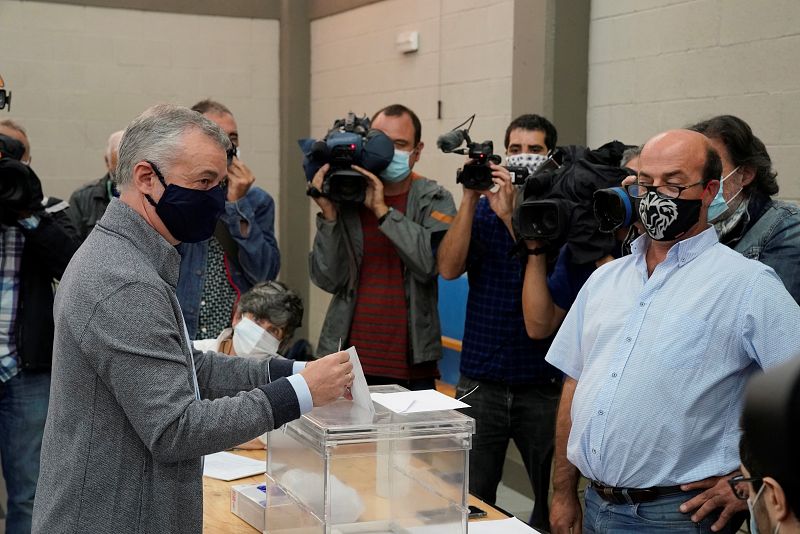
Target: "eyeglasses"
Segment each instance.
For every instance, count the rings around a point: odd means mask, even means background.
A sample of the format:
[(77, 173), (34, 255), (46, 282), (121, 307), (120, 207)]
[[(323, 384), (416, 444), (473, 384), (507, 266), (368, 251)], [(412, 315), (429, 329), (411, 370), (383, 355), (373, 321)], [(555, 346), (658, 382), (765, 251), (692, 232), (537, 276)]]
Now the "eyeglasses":
[(679, 197), (684, 190), (699, 185), (703, 185), (702, 181), (685, 186), (675, 185), (670, 184), (666, 185), (655, 186), (651, 185), (636, 183), (628, 185), (626, 189), (629, 195), (634, 198), (644, 198), (649, 191), (654, 191), (659, 198), (666, 199), (675, 199)]
[(747, 500), (750, 494), (750, 490), (748, 486), (748, 482), (754, 485), (756, 490), (760, 487), (763, 481), (763, 477), (756, 477), (746, 478), (740, 474), (728, 479), (727, 482), (731, 489), (731, 490), (736, 497), (741, 500)]

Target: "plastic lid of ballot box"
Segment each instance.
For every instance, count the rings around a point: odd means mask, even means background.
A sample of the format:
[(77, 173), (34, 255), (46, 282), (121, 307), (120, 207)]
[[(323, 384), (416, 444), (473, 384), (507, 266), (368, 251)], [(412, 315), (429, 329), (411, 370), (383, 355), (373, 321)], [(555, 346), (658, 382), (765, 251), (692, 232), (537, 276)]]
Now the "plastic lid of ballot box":
[[(266, 532), (273, 534), (424, 533), (465, 534), (467, 518), (468, 458), (474, 426), (473, 419), (453, 410), (404, 414), (397, 414), (376, 403), (374, 418), (352, 402), (342, 399), (327, 406), (318, 408), (268, 434)], [(387, 393), (407, 391), (399, 386), (370, 386), (370, 392)]]

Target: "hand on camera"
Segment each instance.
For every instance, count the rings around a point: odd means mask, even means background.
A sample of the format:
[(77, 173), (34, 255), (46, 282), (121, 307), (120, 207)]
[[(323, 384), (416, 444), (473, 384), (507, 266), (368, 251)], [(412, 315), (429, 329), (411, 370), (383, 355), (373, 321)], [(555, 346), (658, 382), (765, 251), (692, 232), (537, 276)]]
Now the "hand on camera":
[(511, 176), (508, 170), (502, 166), (490, 163), (494, 185), (494, 187), (484, 192), (488, 199), (491, 208), (501, 220), (509, 224), (513, 213), (516, 194), (516, 190), (512, 182)]
[[(318, 195), (313, 197), (314, 202), (318, 205), (322, 212), (323, 217), (327, 220), (332, 221), (336, 219), (336, 209), (334, 203), (327, 198)], [(312, 180), (309, 187), (315, 188), (319, 191), (322, 191), (324, 178), (330, 168), (330, 164), (325, 164), (317, 171)]]
[(367, 179), (367, 187), (365, 195), (364, 205), (373, 212), (378, 219), (379, 219), (388, 212), (388, 207), (385, 203), (384, 196), (384, 189), (383, 184), (377, 176), (365, 169), (352, 164), (351, 168), (364, 175)]
[(255, 181), (255, 177), (247, 166), (235, 156), (228, 168), (228, 184), (227, 201), (234, 202), (245, 196), (248, 191)]
[(353, 383), (353, 367), (350, 361), (350, 355), (346, 352), (342, 351), (324, 357), (314, 362), (313, 366), (307, 365), (300, 373), (305, 380), (311, 393), (314, 406), (322, 406), (330, 403), (341, 397), (352, 399), (349, 389)]

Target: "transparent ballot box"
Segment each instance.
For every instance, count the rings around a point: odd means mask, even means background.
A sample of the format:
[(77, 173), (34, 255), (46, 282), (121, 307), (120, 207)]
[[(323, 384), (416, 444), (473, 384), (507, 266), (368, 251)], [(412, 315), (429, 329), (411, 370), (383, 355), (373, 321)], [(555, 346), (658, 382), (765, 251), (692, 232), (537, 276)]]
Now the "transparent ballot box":
[[(268, 434), (266, 521), (264, 531), (270, 534), (383, 534), (467, 534), (467, 516), (468, 460), (475, 420), (455, 411), (441, 411), (410, 414), (397, 414), (376, 403), (374, 417), (352, 402), (341, 399), (330, 405), (321, 407)], [(370, 387), (371, 392), (389, 393), (407, 391), (399, 385)]]

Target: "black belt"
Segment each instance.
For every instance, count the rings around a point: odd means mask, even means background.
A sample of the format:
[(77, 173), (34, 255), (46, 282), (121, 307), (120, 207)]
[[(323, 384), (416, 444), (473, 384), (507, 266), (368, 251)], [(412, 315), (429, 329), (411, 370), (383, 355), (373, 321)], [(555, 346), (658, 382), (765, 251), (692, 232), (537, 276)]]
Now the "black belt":
[(655, 500), (660, 497), (684, 493), (679, 485), (675, 486), (660, 486), (648, 488), (627, 488), (609, 487), (595, 481), (591, 481), (590, 485), (603, 500), (613, 504), (634, 504), (650, 502)]

